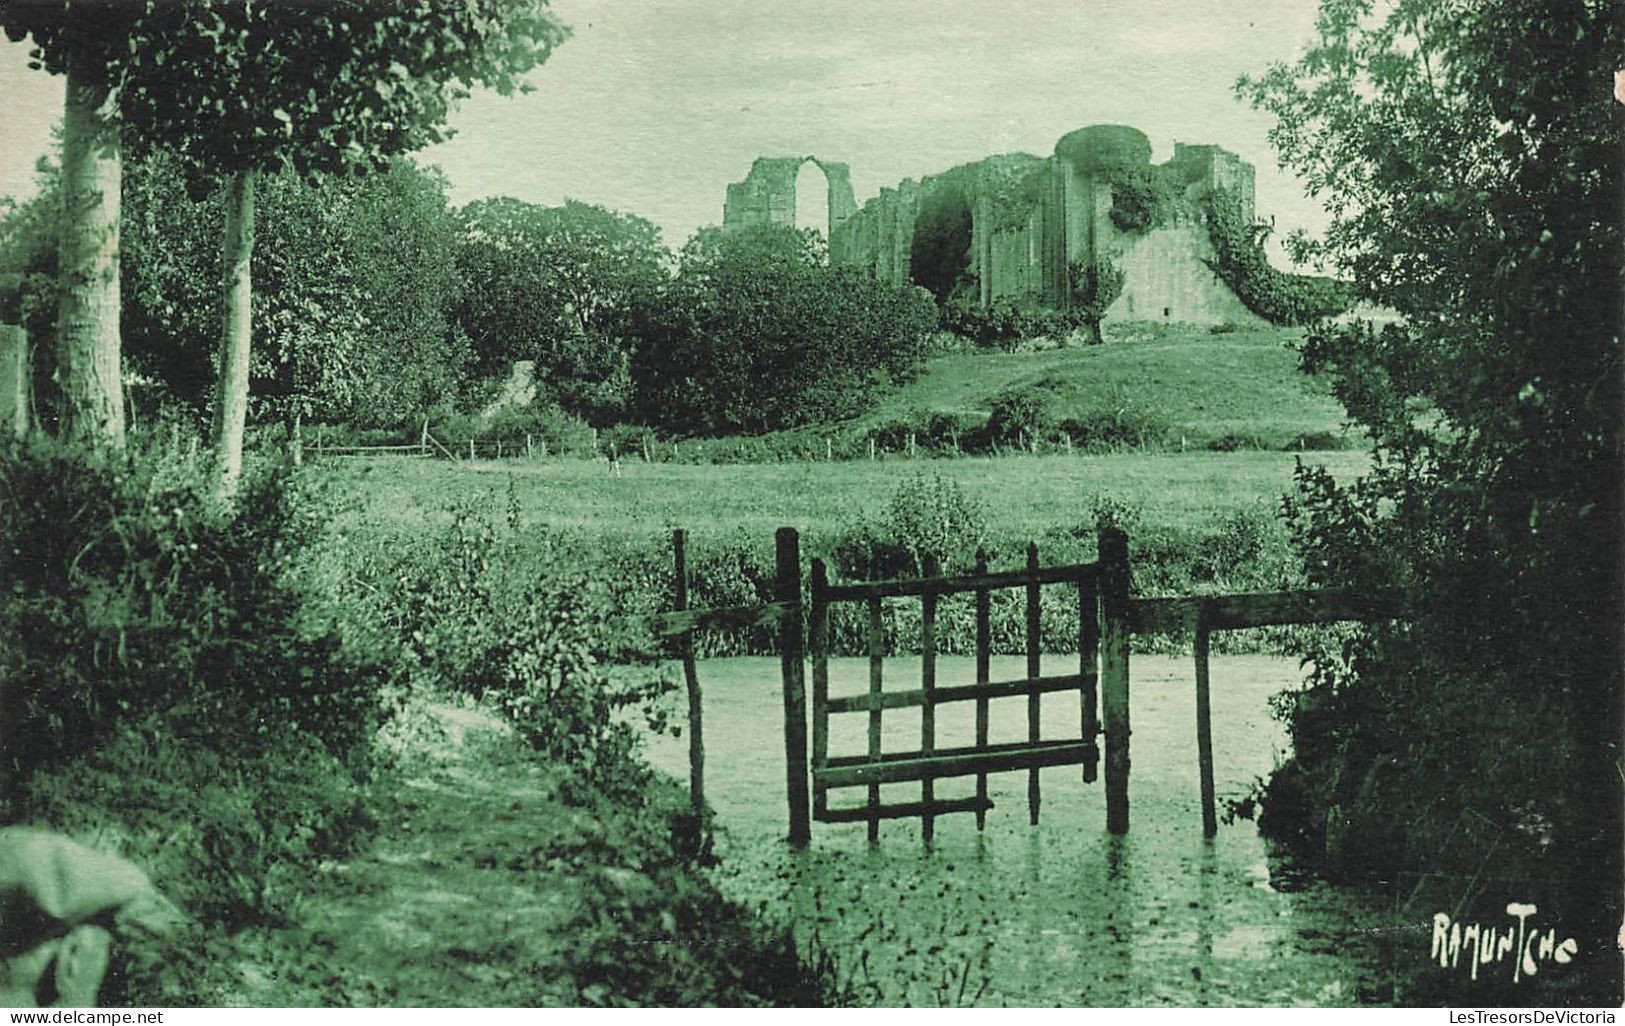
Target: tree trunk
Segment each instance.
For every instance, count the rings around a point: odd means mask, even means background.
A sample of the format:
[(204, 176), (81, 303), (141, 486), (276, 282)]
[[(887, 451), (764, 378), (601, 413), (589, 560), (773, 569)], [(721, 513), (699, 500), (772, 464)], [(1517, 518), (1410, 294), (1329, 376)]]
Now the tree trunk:
[(1095, 320), (1088, 323), (1091, 330), (1091, 344), (1099, 345), (1104, 343), (1101, 320)]
[(251, 348), (251, 263), (254, 227), (254, 171), (239, 171), (229, 183), (223, 249), (225, 299), (216, 394), (213, 445), (221, 495), (234, 495), (241, 471), (249, 385), (249, 364)]
[(121, 376), (119, 229), (121, 191), (121, 152), (118, 128), (101, 113), (109, 95), (104, 73), (72, 61), (67, 70), (63, 125), (62, 187), (64, 207), (59, 253), (60, 275), (57, 329), (58, 381), (63, 393), (63, 413), (58, 432), (63, 438), (116, 447), (123, 445), (125, 422)]

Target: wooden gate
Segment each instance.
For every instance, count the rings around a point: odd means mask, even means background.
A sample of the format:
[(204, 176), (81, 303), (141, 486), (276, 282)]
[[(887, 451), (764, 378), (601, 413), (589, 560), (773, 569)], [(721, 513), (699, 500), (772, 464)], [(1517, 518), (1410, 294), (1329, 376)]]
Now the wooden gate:
[[(777, 531), (773, 601), (733, 607), (689, 609), (684, 532), (674, 532), (674, 610), (652, 618), (654, 633), (677, 638), (688, 690), (692, 800), (697, 813), (704, 809), (702, 699), (691, 638), (696, 629), (776, 627), (781, 666), (789, 840), (799, 846), (810, 841), (810, 822), (867, 822), (870, 838), (876, 840), (881, 819), (921, 817), (923, 836), (932, 837), (935, 815), (974, 811), (980, 829), (990, 806), (986, 777), (995, 772), (1027, 770), (1029, 819), (1037, 824), (1040, 804), (1039, 769), (1080, 764), (1085, 783), (1095, 781), (1103, 737), (1107, 831), (1123, 835), (1129, 828), (1129, 640), (1133, 633), (1192, 632), (1195, 637), (1196, 740), (1204, 833), (1217, 832), (1208, 665), (1210, 632), (1258, 626), (1386, 619), (1402, 615), (1398, 595), (1327, 590), (1131, 599), (1127, 537), (1114, 527), (1100, 530), (1097, 562), (1042, 568), (1035, 545), (1028, 548), (1025, 568), (991, 573), (982, 554), (968, 576), (937, 576), (929, 565), (921, 578), (831, 584), (824, 562), (813, 559), (805, 625), (799, 542), (795, 529)], [(829, 697), (830, 609), (840, 602), (866, 607), (870, 686), (865, 694)], [(970, 592), (975, 595), (976, 643), (974, 683), (937, 686), (936, 607), (943, 596)], [(1040, 595), (1043, 586), (1071, 586), (1078, 593), (1078, 672), (1041, 676)], [(915, 597), (922, 603), (919, 686), (885, 690), (884, 602)], [(1025, 678), (995, 682), (990, 679), (990, 594), (1017, 587), (1025, 591)], [(1079, 692), (1079, 734), (1056, 740), (1041, 740), (1040, 701), (1045, 693)], [(967, 746), (937, 747), (935, 711), (941, 704), (975, 701), (975, 743)], [(1029, 737), (1023, 742), (989, 743), (990, 701), (1026, 697)], [(887, 752), (881, 744), (885, 709), (921, 709), (919, 748)], [(867, 713), (867, 751), (833, 757), (829, 751), (830, 716)], [(974, 797), (936, 799), (935, 780), (976, 776)], [(919, 801), (883, 804), (881, 784), (919, 781)], [(867, 787), (867, 804), (831, 808), (830, 790)], [(811, 758), (803, 660), (809, 648), (812, 662)]]
[[(1043, 567), (1035, 545), (1029, 545), (1025, 568), (991, 573), (980, 551), (973, 574), (939, 577), (929, 562), (922, 578), (831, 584), (823, 561), (812, 561), (808, 628), (812, 670), (812, 751), (813, 819), (822, 822), (867, 822), (870, 840), (877, 839), (881, 819), (920, 817), (923, 838), (933, 837), (935, 815), (973, 811), (981, 830), (989, 807), (987, 780), (989, 773), (1027, 770), (1029, 820), (1036, 825), (1041, 802), (1040, 768), (1081, 764), (1084, 782), (1096, 780), (1101, 729), (1097, 709), (1101, 678), (1103, 568), (1124, 575), (1120, 590), (1126, 600), (1126, 560), (1112, 561), (1104, 544), (1102, 562)], [(976, 625), (975, 683), (938, 686), (936, 663), (937, 603), (946, 595), (974, 593)], [(859, 603), (866, 609), (869, 686), (865, 694), (829, 697), (830, 609), (837, 603)], [(1075, 674), (1041, 675), (1040, 592), (1045, 585), (1074, 587), (1078, 602), (1078, 668)], [(888, 690), (884, 687), (884, 602), (915, 597), (922, 603), (919, 686)], [(990, 680), (990, 598), (993, 591), (1019, 588), (1025, 592), (1025, 678), (997, 681)], [(1122, 695), (1107, 695), (1108, 791), (1120, 780), (1126, 789), (1126, 662), (1121, 675)], [(1071, 690), (1079, 693), (1078, 733), (1061, 739), (1041, 740), (1041, 696)], [(936, 733), (936, 707), (956, 702), (975, 702), (975, 743), (967, 746), (938, 747)], [(1023, 742), (989, 743), (990, 701), (1025, 697), (1029, 737)], [(919, 747), (896, 752), (882, 750), (884, 710), (920, 708), (921, 732)], [(829, 754), (830, 716), (867, 713), (867, 750), (861, 754)], [(976, 776), (974, 797), (938, 800), (933, 790), (936, 779)], [(918, 780), (921, 788), (919, 801), (882, 803), (881, 784)], [(867, 787), (867, 804), (831, 808), (830, 790)], [(1108, 640), (1108, 648), (1126, 650), (1126, 619)]]

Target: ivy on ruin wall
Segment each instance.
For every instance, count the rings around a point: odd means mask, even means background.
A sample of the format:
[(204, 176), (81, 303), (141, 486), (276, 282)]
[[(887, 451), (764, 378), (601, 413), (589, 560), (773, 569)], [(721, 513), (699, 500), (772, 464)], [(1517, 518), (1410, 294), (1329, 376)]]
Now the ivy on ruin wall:
[(1240, 204), (1233, 195), (1217, 190), (1207, 198), (1207, 226), (1216, 257), (1205, 261), (1251, 311), (1274, 324), (1295, 326), (1348, 311), (1355, 298), (1350, 284), (1329, 277), (1293, 274), (1276, 269), (1269, 262), (1254, 226), (1242, 216)]

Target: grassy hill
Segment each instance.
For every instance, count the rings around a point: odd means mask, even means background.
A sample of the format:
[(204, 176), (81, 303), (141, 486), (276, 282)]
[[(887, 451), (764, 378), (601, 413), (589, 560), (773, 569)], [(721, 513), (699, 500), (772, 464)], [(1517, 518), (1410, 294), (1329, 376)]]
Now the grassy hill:
[(1107, 325), (1107, 344), (1009, 354), (983, 353), (943, 356), (931, 361), (922, 375), (857, 422), (866, 425), (907, 418), (919, 412), (985, 416), (997, 395), (1009, 388), (1038, 385), (1052, 393), (1060, 417), (1078, 416), (1104, 407), (1137, 409), (1166, 423), (1176, 446), (1182, 437), (1187, 448), (1231, 447), (1274, 449), (1358, 447), (1360, 438), (1343, 433), (1344, 411), (1322, 384), (1299, 373), (1293, 345), (1303, 329), (1252, 329), (1221, 333), (1194, 326)]

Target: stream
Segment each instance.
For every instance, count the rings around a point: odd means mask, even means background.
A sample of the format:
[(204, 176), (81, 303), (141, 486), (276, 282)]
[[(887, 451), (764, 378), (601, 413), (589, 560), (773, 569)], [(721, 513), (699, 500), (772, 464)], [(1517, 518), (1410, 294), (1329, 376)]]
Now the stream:
[[(1422, 917), (1400, 934), (1393, 930), (1392, 898), (1347, 891), (1293, 875), (1246, 820), (1223, 823), (1224, 799), (1243, 797), (1285, 754), (1284, 730), (1269, 714), (1269, 696), (1301, 682), (1294, 661), (1260, 656), (1219, 656), (1212, 661), (1214, 759), (1222, 825), (1216, 838), (1202, 837), (1195, 738), (1193, 669), (1189, 660), (1136, 654), (1132, 661), (1131, 830), (1120, 838), (1105, 833), (1104, 783), (1084, 784), (1077, 765), (1041, 770), (1041, 822), (1029, 827), (1026, 770), (990, 775), (989, 796), (995, 804), (981, 833), (970, 812), (939, 816), (931, 845), (922, 843), (919, 819), (883, 821), (878, 846), (867, 844), (865, 823), (814, 824), (812, 845), (799, 853), (784, 843), (787, 825), (779, 665), (775, 658), (716, 659), (699, 663), (704, 699), (707, 799), (718, 815), (724, 891), (772, 919), (787, 917), (810, 954), (833, 959), (838, 979), (864, 1004), (942, 1006), (1352, 1005), (1391, 1002), (1393, 959), (1420, 963), (1428, 953)], [(1027, 737), (1027, 699), (1006, 697), (990, 703), (990, 741), (1013, 741)], [(974, 742), (974, 702), (938, 707), (935, 743), (943, 748)], [(1072, 691), (1043, 697), (1043, 738), (1078, 735), (1078, 695)], [(886, 710), (883, 751), (920, 747), (920, 712)], [(857, 754), (866, 749), (866, 714), (831, 717), (830, 754)], [(646, 750), (652, 764), (686, 781), (688, 739), (652, 738)], [(867, 690), (868, 660), (831, 660), (831, 696)], [(898, 657), (886, 661), (887, 689), (917, 686), (919, 658)], [(938, 657), (938, 686), (971, 682), (971, 659)], [(974, 795), (975, 777), (936, 781), (938, 799)], [(1021, 657), (994, 658), (993, 680), (1025, 677)], [(885, 785), (882, 801), (918, 800), (919, 783)], [(865, 787), (832, 790), (831, 808), (864, 804)], [(1075, 657), (1048, 656), (1044, 673), (1076, 672)]]

